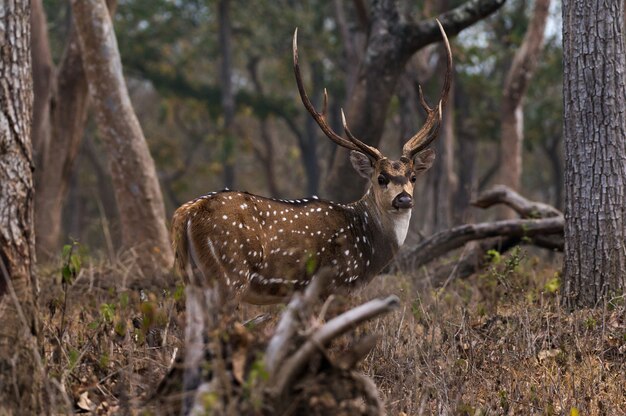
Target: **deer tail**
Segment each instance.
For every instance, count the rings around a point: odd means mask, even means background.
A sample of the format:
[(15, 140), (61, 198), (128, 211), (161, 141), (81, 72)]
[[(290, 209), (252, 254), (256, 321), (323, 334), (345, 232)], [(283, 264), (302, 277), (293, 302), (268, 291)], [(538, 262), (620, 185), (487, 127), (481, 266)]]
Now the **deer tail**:
[(189, 217), (188, 212), (188, 208), (184, 205), (177, 209), (173, 217), (171, 231), (172, 244), (175, 255), (175, 267), (180, 275), (184, 277), (187, 276), (186, 272), (189, 265), (189, 240), (187, 234), (187, 224)]

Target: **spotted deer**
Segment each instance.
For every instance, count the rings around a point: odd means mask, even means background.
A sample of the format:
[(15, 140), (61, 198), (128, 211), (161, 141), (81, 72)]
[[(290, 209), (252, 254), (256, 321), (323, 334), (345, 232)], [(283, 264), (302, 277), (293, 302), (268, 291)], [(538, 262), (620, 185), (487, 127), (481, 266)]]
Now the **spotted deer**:
[(204, 195), (182, 205), (174, 214), (172, 230), (177, 266), (191, 284), (218, 287), (222, 296), (235, 297), (248, 303), (267, 304), (284, 301), (293, 291), (305, 287), (318, 269), (326, 267), (334, 269), (334, 278), (327, 290), (333, 292), (342, 289), (349, 291), (368, 282), (389, 263), (405, 241), (414, 204), (413, 193), (417, 176), (431, 167), (435, 152), (427, 148), (437, 136), (451, 83), (452, 54), (444, 29), (437, 20), (446, 49), (447, 68), (439, 102), (433, 109), (426, 103), (420, 88), (418, 96), (427, 116), (423, 127), (405, 143), (399, 160), (390, 160), (376, 148), (362, 142), (351, 133), (342, 110), (343, 125), (347, 140), (333, 130), (326, 121), (327, 95), (324, 90), (323, 112), (317, 112), (306, 94), (299, 67), (296, 29), (293, 39), (294, 72), (301, 100), (326, 136), (338, 145), (351, 150), (350, 159), (355, 170), (369, 181), (369, 188), (360, 200), (346, 205), (313, 197), (291, 200), (272, 199), (244, 192), (225, 190)]

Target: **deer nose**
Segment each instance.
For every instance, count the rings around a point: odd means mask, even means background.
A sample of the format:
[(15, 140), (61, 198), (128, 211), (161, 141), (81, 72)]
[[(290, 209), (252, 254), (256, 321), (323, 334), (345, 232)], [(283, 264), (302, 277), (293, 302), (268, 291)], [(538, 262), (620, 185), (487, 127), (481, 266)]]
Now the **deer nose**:
[(404, 191), (403, 192), (399, 194), (393, 199), (392, 204), (393, 208), (398, 209), (406, 209), (411, 208), (413, 207), (413, 203), (411, 195)]

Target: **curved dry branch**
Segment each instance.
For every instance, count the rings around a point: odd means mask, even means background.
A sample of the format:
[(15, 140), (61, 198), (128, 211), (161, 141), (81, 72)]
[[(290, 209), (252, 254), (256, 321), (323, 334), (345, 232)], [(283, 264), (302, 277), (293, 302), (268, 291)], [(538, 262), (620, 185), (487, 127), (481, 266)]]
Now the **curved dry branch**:
[(298, 374), (302, 371), (313, 355), (320, 347), (325, 345), (335, 338), (336, 338), (360, 324), (366, 321), (393, 310), (399, 306), (399, 299), (395, 296), (390, 296), (384, 299), (375, 299), (348, 311), (333, 319), (328, 322), (314, 333), (289, 359), (284, 362), (273, 380), (274, 386), (271, 393), (277, 397), (279, 397), (286, 393), (292, 382)]
[(328, 269), (323, 269), (313, 277), (304, 294), (296, 293), (291, 300), (282, 316), (273, 336), (266, 349), (265, 360), (265, 365), (271, 379), (273, 378), (278, 368), (288, 354), (293, 345), (293, 340), (299, 328), (299, 315), (306, 313), (318, 299), (329, 281), (332, 277), (332, 270)]
[(555, 208), (547, 204), (528, 200), (512, 189), (504, 185), (497, 185), (482, 193), (474, 200), (470, 203), (474, 206), (486, 209), (498, 204), (503, 204), (508, 206), (518, 213), (523, 218), (545, 218), (563, 216), (561, 212)]

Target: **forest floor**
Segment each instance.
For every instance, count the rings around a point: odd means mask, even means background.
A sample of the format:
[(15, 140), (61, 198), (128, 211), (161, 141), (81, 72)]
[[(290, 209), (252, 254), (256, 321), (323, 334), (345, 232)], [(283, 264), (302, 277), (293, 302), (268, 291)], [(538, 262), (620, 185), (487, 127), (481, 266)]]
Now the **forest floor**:
[[(338, 308), (354, 306), (375, 297), (397, 294), (402, 306), (395, 312), (364, 325), (332, 346), (329, 355), (341, 353), (352, 339), (371, 334), (380, 334), (378, 344), (360, 365), (360, 370), (376, 382), (389, 415), (497, 415), (520, 414), (563, 415), (619, 415), (626, 410), (626, 310), (623, 297), (593, 309), (569, 313), (561, 307), (559, 274), (549, 260), (536, 258), (521, 250), (515, 250), (505, 257), (493, 252), (489, 269), (464, 280), (450, 281), (445, 288), (429, 288), (427, 271), (417, 278), (401, 275), (382, 275), (354, 297), (334, 300)], [(66, 413), (68, 409), (106, 414), (159, 414), (159, 408), (144, 405), (172, 364), (173, 357), (183, 344), (184, 308), (184, 289), (173, 281), (166, 288), (149, 277), (131, 278), (132, 268), (123, 262), (97, 264), (85, 258), (81, 267), (65, 268), (66, 282), (73, 272), (78, 272), (71, 284), (63, 284), (62, 266), (40, 270), (42, 291), (40, 308), (43, 328), (45, 362), (54, 394), (53, 413)], [(271, 337), (274, 322), (254, 330), (256, 340)], [(252, 317), (257, 308), (245, 307), (241, 313)], [(268, 310), (278, 315), (282, 308), (274, 306)]]

